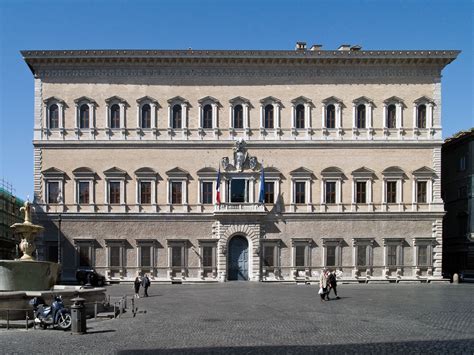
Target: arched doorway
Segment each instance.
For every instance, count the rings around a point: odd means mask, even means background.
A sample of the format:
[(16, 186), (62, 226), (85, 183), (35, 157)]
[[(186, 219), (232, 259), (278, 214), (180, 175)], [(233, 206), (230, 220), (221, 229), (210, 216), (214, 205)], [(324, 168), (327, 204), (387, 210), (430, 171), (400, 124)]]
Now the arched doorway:
[(237, 280), (239, 281), (248, 280), (248, 242), (246, 238), (242, 236), (235, 236), (230, 240), (228, 250), (228, 280)]

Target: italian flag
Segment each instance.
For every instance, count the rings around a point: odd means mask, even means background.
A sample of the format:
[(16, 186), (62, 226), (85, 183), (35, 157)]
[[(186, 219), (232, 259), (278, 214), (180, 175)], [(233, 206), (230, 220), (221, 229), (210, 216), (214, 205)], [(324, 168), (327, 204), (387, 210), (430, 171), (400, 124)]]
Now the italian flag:
[(220, 195), (220, 166), (219, 168), (217, 177), (216, 188), (216, 202), (219, 206), (221, 202)]

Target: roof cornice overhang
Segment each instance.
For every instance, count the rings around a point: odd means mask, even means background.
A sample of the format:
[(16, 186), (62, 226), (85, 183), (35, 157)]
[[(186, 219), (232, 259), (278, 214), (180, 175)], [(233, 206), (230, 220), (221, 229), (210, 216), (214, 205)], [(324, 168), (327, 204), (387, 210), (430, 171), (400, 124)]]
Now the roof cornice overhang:
[(24, 50), (20, 53), (34, 74), (38, 67), (57, 66), (118, 65), (116, 66), (133, 64), (140, 65), (252, 65), (258, 64), (277, 65), (290, 65), (295, 64), (302, 65), (375, 65), (379, 64), (392, 65), (433, 65), (443, 67), (450, 63), (459, 55), (460, 51), (456, 50), (384, 51), (303, 51), (261, 50)]

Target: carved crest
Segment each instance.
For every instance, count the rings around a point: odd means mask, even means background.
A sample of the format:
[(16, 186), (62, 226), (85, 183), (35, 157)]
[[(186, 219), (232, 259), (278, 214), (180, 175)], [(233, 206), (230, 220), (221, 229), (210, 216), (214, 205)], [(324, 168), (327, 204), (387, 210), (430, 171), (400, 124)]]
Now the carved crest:
[(248, 154), (245, 141), (240, 137), (235, 143), (233, 150), (233, 164), (230, 163), (230, 159), (227, 157), (223, 157), (221, 160), (221, 164), (224, 170), (228, 171), (231, 170), (235, 170), (241, 173), (246, 167), (255, 170), (258, 164), (258, 161), (256, 157), (250, 156)]

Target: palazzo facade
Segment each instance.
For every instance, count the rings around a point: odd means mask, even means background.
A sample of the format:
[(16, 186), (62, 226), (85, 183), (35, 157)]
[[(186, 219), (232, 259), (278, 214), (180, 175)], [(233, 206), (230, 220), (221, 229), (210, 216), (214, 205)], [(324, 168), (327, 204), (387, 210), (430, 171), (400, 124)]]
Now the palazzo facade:
[(238, 280), (261, 281), (309, 281), (318, 279), (321, 267), (336, 269), (340, 280), (359, 282), (382, 281), (392, 282), (442, 280), (442, 221), (444, 213), (440, 184), (442, 132), (441, 121), (441, 70), (458, 56), (459, 51), (367, 51), (344, 45), (333, 51), (298, 43), (296, 50), (69, 50), (21, 51), (35, 78), (34, 136), (34, 184), (37, 221), (46, 227), (39, 247), (40, 258), (52, 259), (59, 247), (64, 279), (74, 279), (76, 268), (92, 266), (112, 281), (132, 281), (137, 274), (148, 273), (155, 282), (208, 282)]

